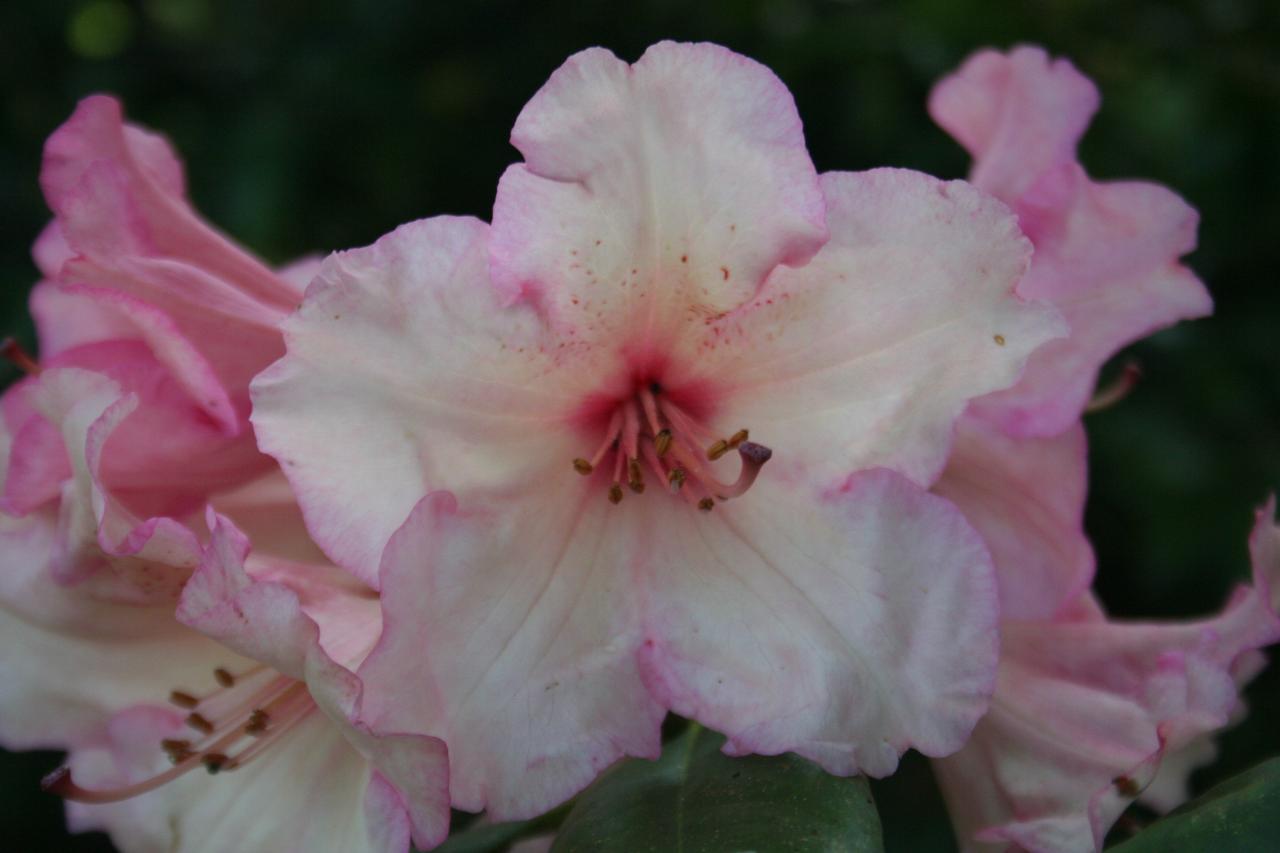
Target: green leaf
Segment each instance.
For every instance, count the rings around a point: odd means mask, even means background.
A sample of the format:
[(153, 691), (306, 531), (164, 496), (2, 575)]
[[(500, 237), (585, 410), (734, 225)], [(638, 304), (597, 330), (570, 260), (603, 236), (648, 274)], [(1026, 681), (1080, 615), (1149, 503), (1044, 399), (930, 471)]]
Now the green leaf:
[(1200, 797), (1184, 805), (1150, 826), (1132, 839), (1109, 849), (1115, 853), (1169, 853), (1173, 851), (1208, 851), (1226, 853), (1280, 849), (1280, 758), (1273, 758), (1218, 785)]
[(551, 853), (586, 853), (624, 851), (631, 853), (695, 853), (837, 851), (853, 853), (882, 852), (880, 820), (865, 779), (832, 777), (810, 762), (796, 756), (730, 758), (718, 752), (725, 739), (696, 725), (667, 745), (659, 761), (629, 760), (615, 767), (579, 796), (557, 834)]
[(433, 853), (501, 853), (520, 840), (553, 832), (568, 812), (569, 806), (565, 805), (543, 815), (529, 820), (487, 824), (476, 824), (452, 835), (441, 845), (433, 849)]

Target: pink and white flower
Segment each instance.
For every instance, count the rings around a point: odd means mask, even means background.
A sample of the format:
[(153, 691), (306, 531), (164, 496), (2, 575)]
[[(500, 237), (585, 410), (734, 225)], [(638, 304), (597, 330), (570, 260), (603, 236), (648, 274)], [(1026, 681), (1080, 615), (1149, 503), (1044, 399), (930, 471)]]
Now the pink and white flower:
[[(1075, 146), (1098, 102), (1095, 87), (1065, 61), (1052, 62), (1037, 48), (1019, 48), (1006, 55), (983, 51), (938, 85), (929, 104), (935, 118), (975, 154), (973, 180), (1011, 203), (1037, 249), (1019, 292), (1052, 301), (1071, 322), (1071, 335), (1037, 351), (1018, 385), (978, 400), (960, 422), (951, 458), (934, 490), (957, 504), (991, 547), (1000, 592), (1002, 655), (992, 706), (963, 750), (934, 764), (964, 850), (1019, 848), (1035, 851), (1099, 850), (1109, 826), (1136, 797), (1165, 810), (1186, 797), (1186, 775), (1212, 752), (1209, 737), (1240, 713), (1239, 691), (1260, 666), (1259, 648), (1280, 639), (1280, 620), (1269, 592), (1280, 564), (1255, 550), (1253, 586), (1239, 589), (1219, 616), (1182, 625), (1110, 621), (1090, 592), (1095, 560), (1082, 526), (1087, 481), (1085, 433), (1079, 421), (1101, 364), (1123, 345), (1176, 319), (1199, 316), (1211, 307), (1203, 287), (1177, 259), (1195, 245), (1195, 213), (1164, 188), (1135, 183), (1093, 184), (1075, 161)], [(1255, 533), (1255, 541), (1273, 541), (1270, 506)]]
[(1015, 386), (977, 401), (972, 410), (1012, 435), (1058, 435), (1077, 420), (1095, 389), (1099, 367), (1121, 347), (1179, 320), (1209, 315), (1213, 304), (1201, 281), (1178, 259), (1195, 248), (1198, 215), (1184, 201), (1163, 186), (1138, 181), (1094, 182), (1076, 160), (1075, 149), (1100, 101), (1096, 87), (1066, 60), (1052, 60), (1038, 47), (1018, 47), (1006, 54), (988, 50), (977, 53), (935, 87), (929, 99), (930, 115), (968, 150), (974, 159), (970, 181), (1007, 203), (1017, 214), (1021, 228), (1036, 247), (1032, 267), (1017, 287), (1020, 295), (1056, 305), (1070, 325), (1070, 336), (1047, 344), (1030, 358), (1025, 374)]
[(289, 354), (253, 382), (254, 421), (262, 447), (282, 463), (318, 544), (341, 566), (382, 590), (383, 637), (359, 670), (371, 722), (440, 736), (450, 747), (452, 802), (502, 818), (533, 815), (573, 793), (620, 755), (656, 756), (662, 715), (672, 709), (726, 733), (730, 753), (799, 751), (838, 773), (890, 774), (907, 747), (938, 756), (958, 749), (987, 705), (996, 658), (996, 597), (987, 550), (949, 504), (924, 492), (945, 463), (952, 425), (969, 400), (1013, 384), (1028, 354), (1061, 330), (1054, 313), (1013, 295), (1029, 252), (1007, 208), (970, 186), (905, 171), (815, 174), (789, 92), (767, 69), (718, 46), (658, 44), (632, 66), (597, 48), (572, 56), (523, 110), (511, 138), (525, 158), (501, 178), (492, 223), (445, 217), (407, 224), (368, 248), (329, 257), (285, 331)]
[[(300, 297), (306, 266), (276, 275), (200, 221), (184, 200), (178, 161), (162, 139), (122, 123), (118, 103), (94, 96), (49, 140), (42, 180), (56, 218), (35, 249), (46, 279), (32, 296), (41, 343), (40, 362), (9, 350), (31, 375), (7, 391), (0, 405), (0, 551), (6, 570), (0, 577), (0, 739), (9, 748), (68, 748), (71, 767), (50, 778), (49, 787), (69, 797), (72, 828), (104, 828), (127, 851), (206, 849), (313, 849), (401, 851), (439, 841), (448, 829), (447, 762), (439, 739), (375, 729), (360, 719), (361, 682), (352, 672), (374, 644), (382, 621), (375, 593), (324, 562), (302, 527), (294, 500), (272, 460), (258, 452), (248, 424), (248, 378), (284, 350), (277, 324)], [(247, 540), (227, 519), (202, 513), (210, 501), (256, 532), (259, 554), (249, 558)], [(192, 769), (238, 772), (213, 780)], [(157, 707), (167, 694), (183, 709)]]

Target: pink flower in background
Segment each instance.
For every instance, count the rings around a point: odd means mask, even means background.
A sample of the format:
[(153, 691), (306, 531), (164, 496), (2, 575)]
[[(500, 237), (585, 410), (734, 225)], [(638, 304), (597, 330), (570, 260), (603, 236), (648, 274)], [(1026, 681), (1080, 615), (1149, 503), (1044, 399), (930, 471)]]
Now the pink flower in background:
[(1085, 434), (1078, 421), (1103, 362), (1129, 341), (1176, 320), (1206, 314), (1211, 306), (1202, 286), (1177, 258), (1195, 245), (1195, 214), (1166, 189), (1139, 183), (1092, 184), (1074, 159), (1074, 147), (1098, 102), (1094, 86), (1065, 61), (1050, 62), (1042, 50), (1020, 47), (1008, 55), (981, 52), (935, 89), (930, 105), (933, 116), (975, 154), (973, 180), (1013, 204), (1037, 251), (1018, 292), (1051, 301), (1071, 323), (1071, 335), (1037, 350), (1019, 384), (976, 401), (959, 424), (951, 458), (934, 491), (955, 502), (991, 548), (1000, 592), (1002, 659), (990, 710), (962, 751), (934, 763), (962, 847), (1002, 849), (1011, 843), (1033, 851), (1075, 851), (1101, 847), (1107, 829), (1137, 796), (1165, 811), (1185, 798), (1187, 773), (1212, 753), (1211, 735), (1239, 715), (1239, 689), (1260, 666), (1257, 649), (1280, 639), (1280, 621), (1266, 591), (1280, 562), (1254, 557), (1254, 587), (1238, 590), (1220, 616), (1183, 625), (1110, 621), (1090, 592), (1095, 560), (1082, 526), (1087, 483)]
[[(72, 386), (37, 374), (7, 390), (0, 407), (12, 442), (0, 509), (13, 517), (55, 511), (59, 524), (52, 571), (61, 583), (92, 583), (102, 595), (172, 600), (199, 556), (198, 530), (206, 500), (273, 472), (273, 462), (258, 452), (248, 421), (248, 379), (284, 351), (277, 325), (299, 301), (311, 264), (276, 274), (202, 222), (185, 201), (183, 173), (175, 154), (161, 138), (122, 122), (119, 103), (102, 95), (86, 98), (47, 142), (41, 182), (55, 218), (37, 243), (35, 256), (46, 278), (32, 292), (32, 306), (40, 341), (40, 368), (50, 372), (72, 367), (109, 377), (121, 390), (117, 405), (95, 409), (95, 422), (76, 420), (95, 407), (78, 407)], [(49, 415), (49, 406), (61, 407), (68, 421)], [(59, 404), (52, 397), (73, 395)]]
[(972, 410), (1014, 435), (1054, 435), (1068, 428), (1078, 418), (1094, 389), (1099, 368), (1122, 346), (1181, 319), (1207, 316), (1213, 305), (1203, 285), (1178, 259), (1196, 246), (1197, 213), (1167, 188), (1145, 182), (1093, 182), (1076, 160), (1075, 148), (1099, 103), (1097, 89), (1066, 60), (1051, 60), (1040, 48), (1018, 47), (1007, 53), (980, 51), (934, 88), (929, 103), (930, 115), (968, 150), (974, 159), (970, 180), (1010, 205), (1036, 248), (1031, 269), (1018, 286), (1019, 295), (1055, 304), (1070, 325), (1071, 334), (1040, 349), (1030, 358), (1025, 375), (1014, 387), (978, 401)]
[(383, 591), (384, 635), (358, 673), (366, 684), (365, 715), (382, 726), (437, 734), (449, 744), (453, 803), (501, 818), (533, 815), (573, 793), (621, 754), (656, 756), (662, 715), (670, 708), (727, 734), (730, 753), (800, 751), (836, 773), (889, 774), (909, 746), (935, 756), (957, 750), (986, 706), (996, 654), (994, 589), (986, 550), (946, 502), (922, 492), (943, 467), (953, 421), (971, 398), (1011, 385), (1029, 352), (1061, 330), (1054, 313), (1012, 295), (1029, 251), (1006, 208), (967, 185), (904, 171), (814, 174), (789, 92), (764, 67), (716, 46), (659, 44), (631, 67), (601, 49), (574, 55), (520, 113), (512, 139), (525, 158), (501, 178), (492, 223), (444, 217), (405, 225), (368, 248), (331, 256), (285, 329), (289, 354), (254, 382), (254, 423), (263, 447), (283, 464), (317, 541), (335, 561)]
[[(284, 351), (276, 325), (300, 298), (308, 266), (275, 274), (204, 225), (186, 205), (177, 159), (161, 139), (123, 124), (117, 103), (94, 96), (48, 142), (42, 183), (57, 217), (35, 249), (46, 277), (32, 296), (41, 346), (39, 363), (15, 353), (31, 375), (7, 391), (0, 406), (0, 556), (7, 571), (0, 573), (0, 738), (8, 748), (69, 748), (72, 768), (49, 779), (51, 788), (69, 797), (72, 828), (105, 828), (125, 851), (219, 849), (313, 849), (321, 842), (345, 850), (399, 851), (440, 841), (448, 827), (447, 766), (441, 741), (373, 729), (359, 719), (361, 684), (352, 673), (379, 635), (381, 617), (375, 593), (324, 562), (305, 532), (292, 495), (271, 458), (259, 454), (247, 422), (249, 377)], [(259, 554), (246, 563), (248, 542), (226, 519), (207, 527), (202, 512), (210, 501), (254, 534)], [(171, 693), (181, 710), (153, 705)], [(174, 620), (180, 592), (183, 618), (195, 631)]]

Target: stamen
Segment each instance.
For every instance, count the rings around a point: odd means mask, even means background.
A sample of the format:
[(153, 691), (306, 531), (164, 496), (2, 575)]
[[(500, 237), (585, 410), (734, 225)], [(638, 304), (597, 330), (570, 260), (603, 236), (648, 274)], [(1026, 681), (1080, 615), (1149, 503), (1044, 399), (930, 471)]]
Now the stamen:
[(749, 432), (746, 428), (736, 431), (728, 440), (728, 444), (730, 448), (736, 448), (749, 438)]
[(230, 759), (226, 754), (220, 753), (207, 753), (201, 757), (201, 762), (212, 776), (217, 773), (227, 765)]
[(29, 375), (35, 376), (41, 374), (41, 368), (37, 361), (29, 355), (13, 337), (6, 337), (0, 343), (0, 356), (7, 360)]
[(699, 510), (710, 512), (713, 508), (716, 502), (710, 497), (705, 497), (699, 501), (698, 506)]
[(1086, 413), (1090, 414), (1110, 408), (1125, 399), (1134, 389), (1142, 377), (1141, 365), (1135, 361), (1129, 361), (1124, 365), (1120, 374), (1106, 387), (1098, 390), (1085, 409)]
[(677, 467), (670, 470), (668, 474), (668, 480), (670, 492), (674, 494), (678, 493), (685, 483), (687, 476), (685, 469)]
[(235, 683), (235, 679), (234, 675), (224, 668), (220, 667), (214, 670), (214, 676), (219, 685), (225, 688), (233, 687)]
[(608, 493), (608, 498), (611, 503), (617, 505), (623, 500), (623, 491), (620, 485), (615, 481), (610, 487)]
[(581, 458), (575, 458), (573, 461), (573, 467), (579, 474), (588, 475), (592, 473), (594, 469), (592, 463), (585, 459)]

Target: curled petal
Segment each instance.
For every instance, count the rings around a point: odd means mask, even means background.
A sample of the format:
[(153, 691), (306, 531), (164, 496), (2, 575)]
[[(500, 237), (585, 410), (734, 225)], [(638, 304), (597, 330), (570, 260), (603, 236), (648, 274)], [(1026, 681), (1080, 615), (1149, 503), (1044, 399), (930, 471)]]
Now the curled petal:
[(970, 178), (977, 185), (1007, 201), (1016, 198), (1047, 169), (1075, 160), (1075, 149), (1098, 106), (1100, 98), (1094, 84), (1065, 59), (1051, 60), (1043, 48), (1023, 46), (1004, 54), (987, 49), (970, 57), (958, 71), (939, 82), (931, 93), (928, 108), (933, 119), (964, 146), (975, 160)]
[[(423, 847), (437, 844), (448, 832), (448, 786), (447, 759), (444, 744), (433, 738), (371, 727), (362, 717), (363, 684), (350, 670), (372, 646), (380, 628), (376, 601), (348, 587), (330, 587), (326, 582), (324, 567), (286, 567), (278, 564), (258, 579), (249, 574), (245, 562), (249, 554), (249, 540), (226, 519), (215, 515), (210, 517), (211, 539), (200, 565), (185, 588), (177, 610), (177, 619), (240, 653), (264, 663), (279, 672), (305, 682), (318, 706), (351, 744), (371, 761), (381, 779), (378, 785), (394, 788), (412, 826), (414, 840)], [(384, 805), (395, 802), (388, 791), (375, 788), (374, 797)]]
[[(1280, 617), (1266, 595), (1280, 572), (1280, 564), (1254, 560), (1254, 586), (1237, 590), (1220, 616), (1183, 624), (1111, 622), (1102, 617), (1095, 603), (1082, 610), (1096, 615), (1074, 620), (1005, 623), (1002, 638), (1004, 652), (992, 707), (962, 751), (934, 764), (959, 836), (966, 849), (976, 849), (978, 841), (1013, 843), (1034, 851), (1099, 850), (1106, 832), (1125, 807), (1158, 777), (1164, 755), (1173, 753), (1182, 762), (1203, 738), (1229, 724), (1238, 707), (1238, 688), (1257, 670), (1257, 649), (1280, 640)], [(1270, 513), (1255, 527), (1254, 542), (1276, 535)], [(1167, 794), (1171, 780), (1159, 783)]]

